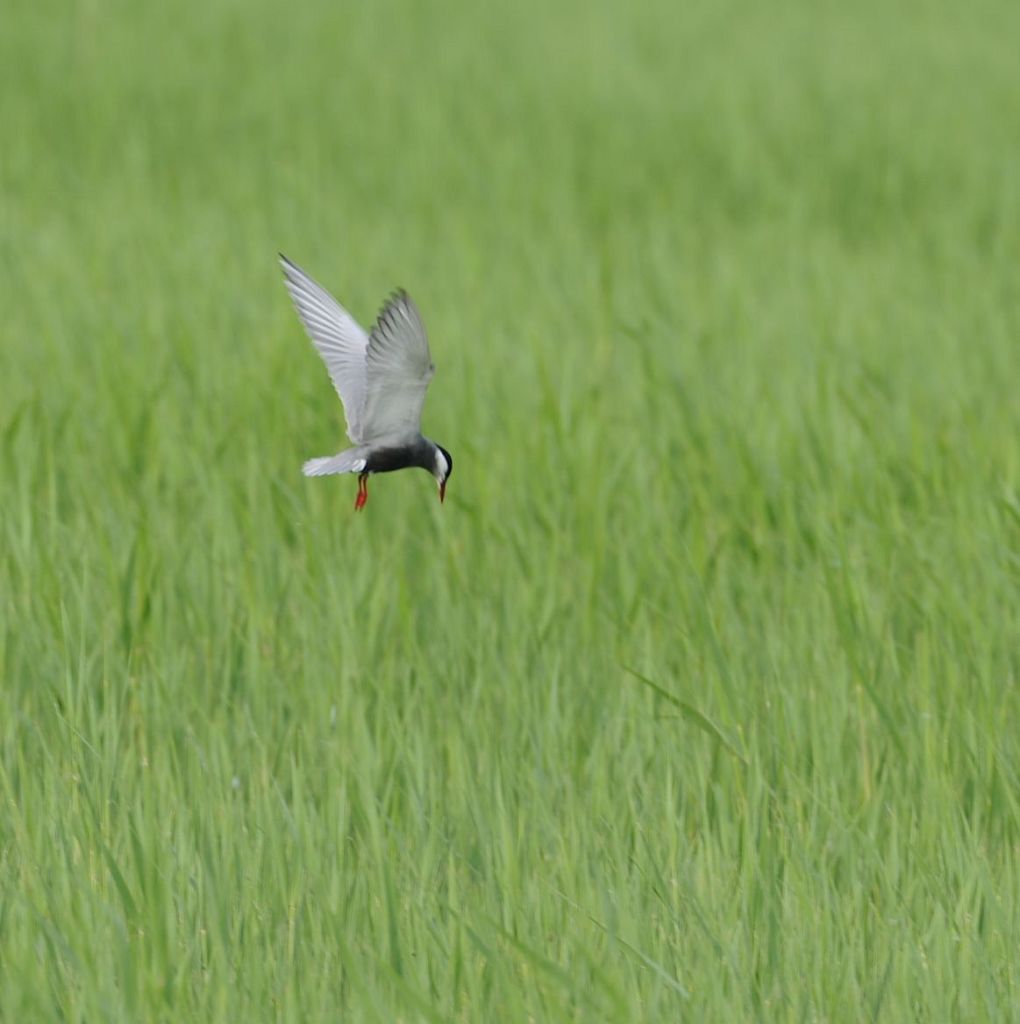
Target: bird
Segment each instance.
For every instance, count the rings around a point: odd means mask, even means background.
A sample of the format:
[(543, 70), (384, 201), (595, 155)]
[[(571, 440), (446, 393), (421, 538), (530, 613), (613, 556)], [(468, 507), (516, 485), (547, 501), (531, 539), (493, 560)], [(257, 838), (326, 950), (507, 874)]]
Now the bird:
[(434, 373), (426, 332), (417, 306), (403, 289), (394, 291), (386, 302), (368, 334), (334, 297), (281, 252), (279, 257), (288, 290), (300, 320), (321, 357), (344, 409), (348, 436), (354, 445), (335, 455), (308, 459), (303, 465), (303, 474), (310, 477), (348, 473), (358, 474), (358, 492), (354, 508), (359, 512), (368, 501), (368, 476), (418, 466), (433, 474), (442, 504), (454, 462), (448, 450), (421, 434), (421, 416), (427, 389)]

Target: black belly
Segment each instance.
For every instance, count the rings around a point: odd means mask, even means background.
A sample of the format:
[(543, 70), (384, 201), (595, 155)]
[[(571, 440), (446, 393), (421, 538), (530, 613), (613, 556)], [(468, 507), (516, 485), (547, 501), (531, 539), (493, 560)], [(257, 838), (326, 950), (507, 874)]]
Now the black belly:
[(373, 474), (390, 472), (406, 468), (417, 467), (428, 469), (428, 465), (423, 459), (425, 454), (414, 448), (407, 447), (403, 448), (391, 448), (375, 450), (367, 458), (364, 472)]

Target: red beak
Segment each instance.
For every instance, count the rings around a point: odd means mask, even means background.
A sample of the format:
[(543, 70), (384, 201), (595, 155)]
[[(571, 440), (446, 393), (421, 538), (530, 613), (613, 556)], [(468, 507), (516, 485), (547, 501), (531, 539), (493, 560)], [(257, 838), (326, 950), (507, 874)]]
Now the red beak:
[(445, 498), (446, 481), (444, 479), (439, 485), (439, 494), (440, 502), (443, 503)]

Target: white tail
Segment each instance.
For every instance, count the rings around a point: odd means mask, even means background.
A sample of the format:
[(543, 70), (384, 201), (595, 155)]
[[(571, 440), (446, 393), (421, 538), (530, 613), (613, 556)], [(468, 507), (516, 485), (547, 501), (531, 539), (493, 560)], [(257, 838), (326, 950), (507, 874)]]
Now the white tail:
[(351, 448), (333, 456), (314, 458), (305, 462), (302, 468), (303, 474), (309, 477), (345, 473), (361, 473), (367, 464), (360, 448)]

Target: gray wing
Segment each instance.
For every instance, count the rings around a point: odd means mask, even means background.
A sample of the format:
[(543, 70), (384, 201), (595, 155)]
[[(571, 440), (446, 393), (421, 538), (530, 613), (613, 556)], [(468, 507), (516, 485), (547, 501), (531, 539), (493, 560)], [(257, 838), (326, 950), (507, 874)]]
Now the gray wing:
[(369, 344), (369, 336), (347, 311), (323, 288), (280, 253), (280, 260), (285, 276), (286, 284), (301, 322), (326, 365), (329, 375), (344, 407), (348, 435), (355, 444), (361, 443), (367, 389), (366, 354)]
[(416, 306), (407, 294), (400, 290), (389, 299), (372, 330), (366, 355), (367, 391), (362, 427), (364, 443), (401, 439), (416, 436), (420, 431), (420, 422), (426, 391), (434, 372), (425, 330)]

